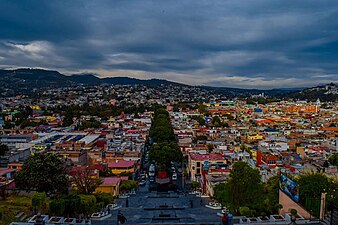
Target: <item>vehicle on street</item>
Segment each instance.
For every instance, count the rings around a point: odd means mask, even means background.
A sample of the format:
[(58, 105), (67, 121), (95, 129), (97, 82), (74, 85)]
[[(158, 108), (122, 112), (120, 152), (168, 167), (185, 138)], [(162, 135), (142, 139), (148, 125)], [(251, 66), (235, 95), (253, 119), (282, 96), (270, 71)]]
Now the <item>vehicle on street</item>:
[(142, 179), (139, 184), (141, 185), (139, 186), (145, 186), (147, 182), (147, 180), (146, 179)]

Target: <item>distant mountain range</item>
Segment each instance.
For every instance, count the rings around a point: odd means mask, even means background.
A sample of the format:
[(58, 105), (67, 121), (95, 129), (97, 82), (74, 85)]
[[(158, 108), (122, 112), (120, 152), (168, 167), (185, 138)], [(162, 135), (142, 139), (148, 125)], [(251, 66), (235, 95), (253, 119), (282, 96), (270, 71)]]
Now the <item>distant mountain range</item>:
[(133, 78), (126, 77), (122, 77), (100, 78), (92, 74), (78, 74), (67, 76), (56, 71), (45, 70), (39, 69), (31, 69), (21, 68), (23, 69), (7, 70), (0, 70), (0, 90), (2, 96), (11, 96), (17, 94), (29, 94), (38, 89), (49, 88), (54, 88), (71, 86), (82, 85), (98, 85), (102, 84), (121, 85), (134, 85), (136, 84), (150, 86), (168, 85), (183, 86), (189, 86), (182, 84), (178, 83), (160, 79), (154, 79), (144, 80)]
[(107, 84), (122, 85), (132, 85), (136, 84), (151, 85), (157, 86), (162, 84), (166, 85), (170, 84), (177, 85), (184, 85), (166, 80), (156, 79), (143, 80), (139, 79), (126, 77), (120, 77), (100, 78), (92, 74), (78, 74), (67, 76), (62, 74), (57, 71), (44, 70), (40, 69), (30, 69), (22, 68), (24, 69), (8, 70), (0, 70), (0, 80), (5, 82), (11, 79), (18, 79), (29, 83), (31, 82), (35, 83), (40, 83), (54, 85), (58, 85), (62, 86), (73, 83), (91, 85)]
[[(189, 88), (189, 85), (169, 81), (161, 79), (150, 79), (146, 80), (126, 77), (120, 77), (100, 78), (92, 74), (78, 74), (67, 76), (56, 71), (38, 69), (34, 69), (20, 68), (22, 69), (8, 70), (0, 70), (0, 90), (2, 96), (9, 96), (17, 94), (29, 94), (38, 89), (64, 87), (82, 85), (99, 85), (103, 84), (118, 85), (136, 85), (136, 84), (156, 87), (162, 85), (184, 86)], [(297, 98), (297, 96), (306, 97), (306, 94), (301, 95), (303, 88), (286, 88), (266, 90), (221, 87), (199, 86), (201, 88), (211, 91), (225, 94), (230, 97), (239, 96), (244, 96), (257, 95), (263, 93), (270, 96), (287, 97)], [(310, 96), (314, 96), (313, 91)]]

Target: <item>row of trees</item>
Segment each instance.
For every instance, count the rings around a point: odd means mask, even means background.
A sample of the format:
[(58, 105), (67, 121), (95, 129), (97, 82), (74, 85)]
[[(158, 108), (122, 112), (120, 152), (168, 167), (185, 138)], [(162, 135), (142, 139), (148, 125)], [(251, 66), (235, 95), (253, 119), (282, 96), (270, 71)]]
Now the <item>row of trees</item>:
[(150, 136), (156, 144), (152, 145), (150, 150), (149, 155), (150, 160), (155, 160), (159, 166), (169, 167), (171, 161), (181, 162), (183, 156), (176, 142), (174, 131), (171, 124), (169, 114), (164, 108), (160, 108), (155, 111), (153, 118), (152, 125), (150, 129)]
[[(226, 183), (218, 184), (215, 188), (214, 198), (235, 213), (247, 216), (266, 215), (278, 213), (278, 210), (282, 207), (279, 203), (279, 175), (272, 177), (265, 183), (261, 183), (261, 176), (259, 170), (251, 168), (246, 162), (235, 162), (231, 171), (229, 178)], [(314, 215), (318, 214), (321, 193), (326, 192), (327, 194), (327, 200), (330, 204), (338, 201), (338, 183), (335, 181), (320, 173), (308, 173), (295, 178), (294, 179), (298, 185), (301, 203), (307, 209), (313, 211)], [(307, 202), (310, 198), (314, 204), (310, 204)]]
[(150, 132), (150, 136), (154, 142), (173, 142), (175, 141), (175, 137), (173, 129), (170, 121), (169, 112), (162, 108), (160, 108), (154, 112), (153, 118), (152, 125), (149, 132)]

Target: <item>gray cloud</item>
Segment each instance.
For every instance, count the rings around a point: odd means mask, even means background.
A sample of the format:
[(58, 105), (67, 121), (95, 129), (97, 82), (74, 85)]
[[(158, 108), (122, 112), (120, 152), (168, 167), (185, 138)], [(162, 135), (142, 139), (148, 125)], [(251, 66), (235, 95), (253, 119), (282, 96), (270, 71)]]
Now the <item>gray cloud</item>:
[(109, 0), (93, 1), (66, 0), (52, 1), (45, 0), (35, 1), (3, 0), (1, 4), (0, 23), (0, 67), (40, 67), (60, 70), (67, 73), (91, 71), (106, 76), (126, 75), (144, 78), (156, 77), (194, 84), (207, 84), (219, 86), (256, 87), (263, 88), (293, 86), (311, 86), (320, 83), (338, 80), (338, 19), (338, 2), (333, 0), (302, 0), (296, 1), (272, 0), (215, 0), (159, 1), (151, 0), (137, 1)]

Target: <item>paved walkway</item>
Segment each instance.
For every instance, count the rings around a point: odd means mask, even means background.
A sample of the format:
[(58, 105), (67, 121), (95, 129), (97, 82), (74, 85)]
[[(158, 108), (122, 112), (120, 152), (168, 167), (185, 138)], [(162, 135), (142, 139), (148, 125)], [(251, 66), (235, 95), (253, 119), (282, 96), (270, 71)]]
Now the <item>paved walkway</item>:
[[(140, 188), (136, 195), (130, 196), (128, 200), (130, 206), (126, 208), (126, 199), (118, 199), (118, 205), (122, 205), (121, 211), (127, 219), (126, 224), (220, 224), (220, 217), (216, 216), (216, 211), (205, 207), (206, 199), (202, 199), (202, 206), (201, 203), (201, 198), (191, 195), (186, 196), (182, 194), (173, 193), (165, 193), (149, 192), (147, 186)], [(93, 221), (93, 225), (117, 224), (117, 211), (113, 211), (112, 217), (103, 221)]]

